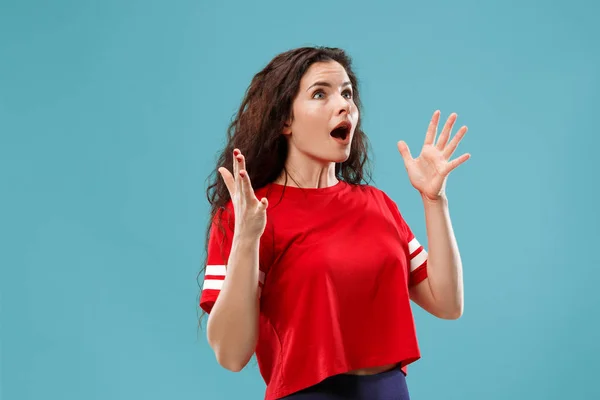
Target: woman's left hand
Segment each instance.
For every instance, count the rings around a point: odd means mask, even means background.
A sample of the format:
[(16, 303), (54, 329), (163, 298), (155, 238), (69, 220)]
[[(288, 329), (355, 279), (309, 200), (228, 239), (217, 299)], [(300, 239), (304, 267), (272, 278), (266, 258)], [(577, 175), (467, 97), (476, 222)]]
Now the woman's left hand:
[(426, 134), (424, 145), (419, 156), (413, 160), (407, 144), (403, 141), (398, 142), (398, 148), (404, 162), (410, 182), (421, 194), (425, 198), (433, 201), (438, 200), (444, 196), (447, 177), (451, 171), (470, 158), (470, 154), (466, 153), (451, 161), (450, 158), (467, 131), (467, 126), (461, 127), (449, 143), (450, 133), (457, 117), (456, 113), (450, 114), (436, 144), (435, 140), (440, 114), (439, 110), (434, 112)]

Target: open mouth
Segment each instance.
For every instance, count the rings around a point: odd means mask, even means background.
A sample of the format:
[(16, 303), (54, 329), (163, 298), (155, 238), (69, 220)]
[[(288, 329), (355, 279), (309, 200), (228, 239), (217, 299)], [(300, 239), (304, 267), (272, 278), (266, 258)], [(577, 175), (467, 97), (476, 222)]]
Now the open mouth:
[(333, 138), (338, 140), (339, 141), (346, 142), (350, 135), (351, 128), (351, 124), (347, 122), (342, 122), (335, 128), (330, 132), (330, 134)]

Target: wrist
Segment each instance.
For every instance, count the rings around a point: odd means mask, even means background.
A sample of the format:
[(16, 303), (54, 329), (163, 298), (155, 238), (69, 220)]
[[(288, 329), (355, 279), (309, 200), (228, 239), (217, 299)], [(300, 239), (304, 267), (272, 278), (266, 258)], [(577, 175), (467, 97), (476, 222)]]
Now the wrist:
[(448, 203), (448, 199), (445, 193), (445, 192), (437, 196), (433, 197), (431, 197), (423, 193), (420, 193), (421, 195), (422, 200), (425, 205), (437, 206), (441, 205), (446, 206)]
[(235, 234), (235, 232), (233, 238), (232, 242), (239, 246), (241, 246), (250, 247), (259, 244), (261, 235), (259, 235), (243, 233)]

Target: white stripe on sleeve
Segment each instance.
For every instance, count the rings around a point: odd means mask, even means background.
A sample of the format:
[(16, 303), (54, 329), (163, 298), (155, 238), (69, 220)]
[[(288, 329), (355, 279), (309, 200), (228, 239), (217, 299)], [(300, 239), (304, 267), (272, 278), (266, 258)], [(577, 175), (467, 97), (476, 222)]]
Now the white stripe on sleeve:
[(205, 275), (218, 276), (226, 276), (226, 266), (224, 265), (207, 265)]
[[(221, 277), (226, 278), (226, 265), (207, 265), (205, 275), (208, 276)], [(221, 290), (223, 283), (224, 279), (215, 279), (209, 278), (204, 280), (203, 290), (206, 289)], [(266, 276), (264, 271), (259, 271), (259, 283), (264, 285)]]
[(426, 250), (424, 249), (418, 254), (412, 258), (410, 262), (411, 272), (415, 270), (422, 265), (427, 259), (428, 254)]
[(414, 238), (409, 242), (408, 246), (409, 250), (409, 254), (411, 254), (421, 246), (417, 239), (415, 238)]
[(203, 290), (209, 289), (214, 290), (221, 290), (223, 285), (224, 280), (214, 279), (206, 279), (203, 286)]

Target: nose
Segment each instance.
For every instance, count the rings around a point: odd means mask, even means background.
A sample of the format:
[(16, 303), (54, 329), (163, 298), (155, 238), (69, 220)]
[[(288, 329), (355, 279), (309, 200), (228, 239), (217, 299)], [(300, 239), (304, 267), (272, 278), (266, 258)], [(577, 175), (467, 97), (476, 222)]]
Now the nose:
[(351, 104), (349, 100), (342, 95), (339, 96), (338, 115), (342, 115), (344, 113), (349, 114), (351, 109)]

